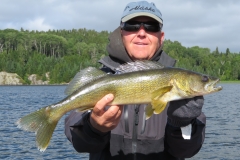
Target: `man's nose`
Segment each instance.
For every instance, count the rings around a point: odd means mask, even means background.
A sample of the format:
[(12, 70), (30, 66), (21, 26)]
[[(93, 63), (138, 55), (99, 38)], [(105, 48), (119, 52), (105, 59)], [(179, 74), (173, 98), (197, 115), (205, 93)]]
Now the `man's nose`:
[(147, 35), (146, 34), (146, 32), (142, 24), (140, 28), (138, 31), (138, 35), (143, 36)]

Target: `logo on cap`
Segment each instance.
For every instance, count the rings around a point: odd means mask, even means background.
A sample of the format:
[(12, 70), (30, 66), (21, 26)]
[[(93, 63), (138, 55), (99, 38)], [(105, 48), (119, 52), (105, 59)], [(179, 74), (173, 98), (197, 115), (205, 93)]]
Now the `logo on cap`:
[[(139, 6), (132, 7), (134, 8), (129, 9), (129, 11), (136, 10), (141, 10), (141, 11), (145, 10), (155, 12), (155, 10), (151, 7), (146, 7), (138, 5)], [(127, 6), (124, 11), (125, 11), (129, 8), (131, 7), (129, 6)]]
[(140, 1), (138, 2), (132, 2), (128, 4), (127, 5), (124, 10), (123, 14), (122, 15), (121, 22), (125, 22), (135, 17), (140, 16), (147, 16), (152, 18), (156, 20), (161, 23), (163, 23), (162, 16), (162, 15), (159, 9), (157, 9), (154, 3), (149, 3), (146, 1)]

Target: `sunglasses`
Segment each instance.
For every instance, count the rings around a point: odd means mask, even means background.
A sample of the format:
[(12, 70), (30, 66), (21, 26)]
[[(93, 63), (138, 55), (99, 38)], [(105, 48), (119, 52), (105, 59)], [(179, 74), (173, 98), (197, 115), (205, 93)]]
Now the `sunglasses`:
[(128, 22), (122, 22), (121, 25), (121, 29), (127, 31), (137, 31), (139, 30), (141, 26), (143, 26), (145, 31), (148, 32), (159, 32), (161, 30), (162, 26), (163, 25), (157, 22), (148, 21), (148, 22), (131, 21), (126, 21)]

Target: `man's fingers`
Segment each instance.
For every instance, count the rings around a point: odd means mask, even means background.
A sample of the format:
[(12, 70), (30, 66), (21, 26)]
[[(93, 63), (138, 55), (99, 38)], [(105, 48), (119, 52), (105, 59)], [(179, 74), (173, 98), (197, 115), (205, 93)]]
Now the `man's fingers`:
[(91, 125), (98, 130), (102, 132), (107, 132), (111, 130), (117, 126), (119, 122), (123, 110), (123, 106), (117, 106), (115, 105), (111, 106), (110, 105), (108, 109), (105, 108), (113, 101), (114, 97), (114, 95), (113, 94), (109, 94), (105, 96), (100, 100), (99, 100), (93, 109), (91, 114), (90, 121)]
[(101, 116), (105, 111), (105, 106), (107, 106), (107, 104), (111, 102), (114, 98), (113, 94), (109, 94), (105, 96), (100, 100), (98, 101), (93, 109), (93, 113), (96, 115)]
[(109, 117), (115, 118), (121, 115), (122, 109), (123, 111), (123, 106), (110, 106), (109, 108), (105, 113), (106, 116), (109, 116), (105, 118), (111, 118)]

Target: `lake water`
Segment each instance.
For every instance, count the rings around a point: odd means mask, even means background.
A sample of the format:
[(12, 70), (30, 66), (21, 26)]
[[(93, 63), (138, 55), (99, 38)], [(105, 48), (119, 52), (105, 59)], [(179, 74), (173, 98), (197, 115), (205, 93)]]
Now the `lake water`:
[[(88, 154), (80, 154), (75, 151), (70, 143), (64, 135), (64, 119), (66, 115), (62, 118), (57, 126), (52, 138), (49, 146), (45, 152), (41, 152), (37, 150), (35, 142), (35, 134), (31, 132), (24, 132), (16, 127), (15, 122), (21, 117), (46, 105), (57, 102), (65, 97), (64, 92), (66, 86), (0, 86), (0, 159), (52, 159), (75, 159), (88, 160)], [(226, 160), (235, 160), (240, 159), (240, 84), (220, 84), (225, 88), (220, 92), (205, 96), (205, 104), (203, 110), (207, 116), (206, 137), (203, 147), (198, 154), (187, 160), (203, 160), (207, 159)]]

